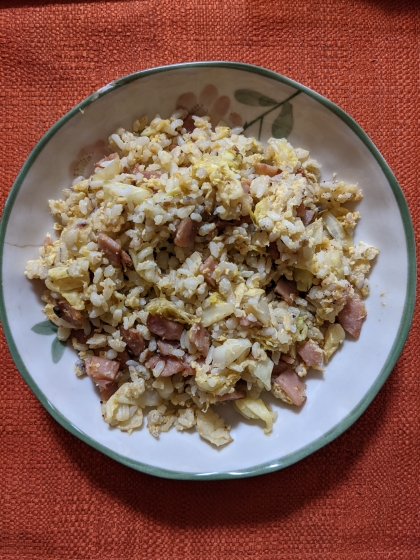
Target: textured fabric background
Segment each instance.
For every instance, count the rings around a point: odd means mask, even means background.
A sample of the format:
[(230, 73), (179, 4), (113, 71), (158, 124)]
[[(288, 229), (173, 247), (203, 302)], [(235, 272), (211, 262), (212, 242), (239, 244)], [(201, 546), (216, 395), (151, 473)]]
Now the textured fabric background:
[[(3, 338), (1, 342), (0, 483), (0, 558), (7, 560), (122, 559), (358, 559), (420, 559), (419, 486), (420, 465), (419, 316), (417, 312), (406, 347), (388, 381), (361, 419), (336, 441), (301, 462), (282, 471), (251, 479), (200, 483), (158, 479), (130, 470), (93, 450), (60, 427), (39, 404), (16, 370)], [(264, 66), (297, 80), (326, 96), (352, 115), (371, 137), (393, 169), (408, 201), (418, 234), (420, 222), (419, 173), (419, 63), (420, 3), (406, 0), (269, 0), (157, 0), (90, 2), (17, 1), (0, 3), (0, 127), (1, 131), (0, 190), (1, 205), (30, 150), (55, 121), (90, 93), (119, 76), (153, 66), (192, 60), (236, 60)]]

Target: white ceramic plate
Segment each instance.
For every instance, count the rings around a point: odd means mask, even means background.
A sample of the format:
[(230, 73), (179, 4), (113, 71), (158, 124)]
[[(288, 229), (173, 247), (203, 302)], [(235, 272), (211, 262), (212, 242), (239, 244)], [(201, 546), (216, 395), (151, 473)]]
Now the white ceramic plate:
[[(43, 405), (61, 425), (87, 443), (113, 458), (140, 471), (169, 478), (192, 479), (224, 478), (257, 475), (285, 467), (312, 453), (338, 436), (360, 416), (378, 392), (397, 360), (409, 331), (414, 305), (415, 283), (415, 254), (413, 230), (405, 199), (389, 167), (363, 130), (344, 112), (328, 100), (299, 84), (268, 70), (239, 63), (203, 62), (156, 68), (127, 76), (100, 89), (59, 120), (39, 142), (24, 165), (12, 188), (4, 210), (1, 227), (1, 316), (10, 350), (20, 372)], [(286, 135), (293, 146), (307, 149), (322, 165), (323, 178), (331, 178), (334, 172), (345, 181), (358, 182), (364, 193), (364, 200), (357, 206), (362, 216), (356, 231), (356, 241), (365, 240), (381, 250), (370, 276), (371, 294), (366, 302), (368, 313), (359, 341), (347, 340), (322, 375), (309, 375), (307, 379), (307, 403), (297, 411), (272, 399), (278, 418), (271, 436), (265, 436), (259, 423), (248, 422), (224, 406), (222, 414), (232, 425), (233, 444), (217, 449), (200, 439), (197, 433), (179, 433), (173, 430), (155, 440), (145, 427), (129, 436), (105, 424), (101, 417), (97, 392), (89, 378), (79, 379), (72, 372), (77, 353), (69, 347), (65, 348), (55, 339), (55, 332), (43, 322), (40, 285), (27, 280), (23, 273), (27, 259), (36, 259), (46, 231), (52, 231), (53, 220), (48, 210), (47, 199), (61, 197), (62, 189), (68, 187), (73, 176), (91, 173), (93, 163), (103, 156), (108, 136), (119, 126), (129, 127), (141, 114), (170, 116), (181, 96), (182, 104), (201, 106), (201, 110), (234, 124), (244, 123), (247, 133), (266, 139), (272, 135), (280, 137)]]

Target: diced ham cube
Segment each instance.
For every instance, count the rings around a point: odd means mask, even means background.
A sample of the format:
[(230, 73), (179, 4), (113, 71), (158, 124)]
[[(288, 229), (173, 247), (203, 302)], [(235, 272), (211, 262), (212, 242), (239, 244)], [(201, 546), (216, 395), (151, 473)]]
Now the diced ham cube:
[(348, 298), (346, 303), (343, 308), (339, 313), (337, 317), (339, 322), (345, 331), (346, 331), (355, 338), (359, 338), (360, 333), (363, 321), (367, 314), (365, 306), (357, 294), (351, 294)]
[(305, 402), (306, 398), (305, 393), (306, 385), (298, 376), (293, 370), (287, 369), (278, 376), (275, 382), (284, 392), (291, 400), (294, 405), (299, 406)]
[(316, 212), (310, 208), (306, 208), (302, 202), (297, 208), (296, 212), (298, 217), (300, 217), (304, 225), (306, 226), (310, 224), (314, 217)]
[(190, 330), (188, 334), (189, 340), (193, 343), (196, 348), (202, 355), (206, 357), (209, 351), (210, 345), (210, 335), (206, 328), (203, 327), (201, 323), (194, 323)]
[(108, 387), (116, 380), (120, 365), (117, 361), (107, 359), (96, 356), (92, 356), (85, 360), (85, 366), (87, 375), (98, 385), (104, 388)]
[(121, 258), (121, 246), (114, 240), (107, 235), (103, 233), (98, 233), (98, 246), (112, 265), (119, 265)]
[(101, 401), (104, 402), (108, 401), (111, 396), (118, 390), (118, 383), (116, 382), (112, 382), (109, 386), (105, 388), (100, 386), (99, 388)]
[(277, 283), (274, 289), (275, 292), (282, 296), (283, 299), (291, 306), (298, 295), (296, 283), (283, 278), (280, 278)]
[(159, 348), (159, 353), (163, 356), (172, 356), (174, 355), (174, 351), (180, 349), (180, 344), (167, 342), (160, 340), (157, 342), (158, 350)]
[(121, 262), (127, 267), (131, 269), (135, 268), (134, 267), (133, 262), (130, 256), (126, 251), (122, 250), (121, 251)]
[[(196, 370), (189, 364), (192, 360), (192, 359), (190, 355), (186, 354), (182, 359), (183, 364), (185, 369), (184, 368), (183, 376), (194, 375), (196, 374)], [(194, 361), (202, 366), (205, 362), (204, 358), (198, 358)]]
[(161, 360), (161, 357), (158, 355), (154, 355), (148, 359), (149, 360), (145, 362), (145, 366), (150, 369), (154, 369), (159, 361)]
[(221, 401), (238, 400), (246, 397), (246, 393), (247, 392), (243, 391), (236, 390), (231, 393), (228, 393), (221, 396), (218, 396), (218, 400)]
[(318, 366), (322, 365), (323, 359), (323, 351), (316, 342), (310, 339), (306, 341), (302, 344), (297, 347), (297, 351), (304, 361), (309, 367)]
[(269, 244), (268, 251), (273, 261), (278, 260), (280, 257), (280, 253), (276, 242), (272, 242)]
[(148, 180), (151, 179), (155, 178), (159, 178), (161, 177), (161, 173), (160, 172), (152, 171), (143, 171), (141, 172), (144, 178)]
[(256, 163), (254, 166), (255, 172), (256, 174), (265, 175), (272, 177), (282, 172), (281, 171), (281, 170), (276, 167), (267, 164), (261, 163)]
[(143, 336), (134, 328), (125, 329), (121, 326), (119, 328), (122, 340), (125, 342), (128, 349), (134, 356), (138, 356), (144, 351), (145, 347), (145, 342)]
[(62, 300), (63, 301), (58, 301), (56, 305), (53, 309), (54, 313), (58, 316), (77, 329), (81, 329), (83, 322), (83, 316), (81, 312), (75, 309), (67, 302)]
[(212, 256), (209, 256), (203, 263), (199, 268), (199, 272), (203, 275), (205, 279), (210, 285), (215, 286), (216, 283), (213, 277), (213, 274), (216, 267), (216, 262)]
[(186, 369), (186, 365), (182, 361), (175, 357), (169, 356), (165, 358), (165, 365), (159, 377), (168, 377), (178, 373), (182, 372)]
[(175, 237), (174, 242), (175, 245), (181, 247), (189, 247), (193, 245), (200, 226), (198, 222), (192, 220), (192, 219), (188, 217), (183, 219), (182, 219), (180, 223), (177, 228)]
[(288, 365), (285, 362), (279, 361), (278, 364), (274, 364), (274, 366), (272, 372), (272, 377), (276, 377), (276, 378), (283, 372), (288, 369)]
[(128, 352), (124, 349), (122, 352), (118, 352), (116, 357), (115, 360), (119, 362), (122, 367), (123, 368), (127, 367), (127, 361), (128, 361), (132, 359)]
[(86, 344), (88, 339), (93, 335), (90, 334), (86, 335), (83, 329), (73, 329), (71, 333), (71, 339), (76, 339), (76, 341), (80, 344)]
[(174, 321), (167, 319), (159, 315), (153, 315), (149, 313), (147, 320), (147, 328), (153, 333), (164, 339), (173, 340), (180, 340), (182, 333), (184, 329), (183, 325)]

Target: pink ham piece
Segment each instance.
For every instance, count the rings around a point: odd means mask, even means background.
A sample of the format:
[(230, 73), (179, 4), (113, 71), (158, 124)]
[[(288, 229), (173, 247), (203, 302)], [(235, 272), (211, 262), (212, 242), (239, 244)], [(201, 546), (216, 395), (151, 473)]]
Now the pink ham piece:
[(310, 339), (306, 341), (302, 344), (298, 346), (297, 351), (300, 356), (309, 367), (318, 366), (322, 365), (323, 359), (323, 351), (316, 342)]
[(120, 365), (117, 361), (107, 359), (96, 356), (92, 356), (85, 360), (85, 366), (87, 375), (98, 385), (104, 388), (107, 388), (116, 380)]
[(73, 308), (68, 302), (64, 301), (58, 301), (56, 305), (53, 309), (54, 313), (58, 316), (77, 329), (81, 329), (83, 322), (83, 316), (81, 312)]
[(85, 331), (81, 329), (75, 329), (77, 330), (72, 330), (71, 335), (71, 339), (76, 339), (77, 343), (82, 344), (86, 344), (88, 339), (92, 336), (91, 334), (87, 335), (83, 332)]
[(113, 394), (118, 390), (118, 384), (117, 382), (113, 382), (106, 388), (100, 386), (99, 388), (101, 401), (104, 402), (108, 401)]
[(158, 355), (153, 355), (146, 363), (145, 361), (145, 366), (150, 369), (154, 369), (159, 361), (161, 360), (161, 357)]
[(185, 371), (186, 366), (182, 361), (175, 357), (168, 356), (164, 358), (165, 364), (164, 368), (158, 377), (168, 377), (181, 372)]
[(126, 251), (122, 250), (121, 253), (121, 262), (127, 267), (131, 269), (134, 269), (134, 266), (132, 260), (130, 256)]
[(279, 361), (278, 364), (274, 364), (274, 366), (272, 372), (272, 377), (276, 377), (276, 378), (283, 372), (288, 369), (288, 365), (285, 363), (281, 361)]
[(182, 219), (176, 230), (176, 235), (174, 240), (174, 244), (179, 247), (189, 247), (194, 244), (195, 238), (199, 229), (199, 223), (188, 217), (183, 219)]
[(216, 262), (212, 256), (209, 256), (203, 263), (199, 268), (199, 272), (203, 275), (205, 279), (210, 285), (215, 286), (216, 283), (213, 277), (213, 274), (216, 267)]
[(116, 357), (115, 360), (119, 362), (122, 367), (123, 368), (127, 367), (127, 361), (128, 361), (132, 359), (128, 352), (124, 349), (122, 352), (118, 352)]
[(209, 351), (210, 345), (210, 336), (208, 330), (199, 323), (194, 323), (190, 330), (188, 334), (189, 339), (194, 345), (200, 354), (206, 357)]
[(143, 336), (136, 329), (132, 328), (126, 329), (121, 326), (119, 328), (122, 340), (125, 342), (128, 349), (134, 356), (138, 356), (144, 351), (145, 347), (145, 342)]
[(146, 367), (153, 370), (159, 362), (164, 362), (164, 367), (158, 377), (168, 377), (176, 374), (177, 373), (183, 372), (184, 375), (191, 375), (196, 373), (186, 361), (184, 356), (183, 360), (173, 356), (166, 356), (154, 355), (145, 363)]
[(147, 320), (147, 327), (151, 332), (164, 339), (173, 340), (180, 340), (182, 333), (184, 329), (182, 324), (170, 320), (163, 317), (159, 315), (153, 315), (149, 313)]
[(275, 286), (274, 291), (280, 295), (289, 305), (292, 305), (294, 301), (298, 295), (297, 287), (295, 282), (280, 278)]
[(236, 391), (222, 395), (223, 396), (218, 396), (218, 400), (221, 401), (238, 400), (246, 397), (246, 392), (244, 391), (234, 390)]
[(112, 265), (119, 265), (121, 258), (121, 246), (114, 240), (107, 235), (103, 233), (98, 233), (98, 246)]
[(271, 177), (272, 177), (282, 172), (281, 171), (281, 170), (276, 167), (267, 164), (261, 163), (256, 163), (254, 166), (255, 172), (256, 174), (263, 175), (267, 175)]
[(300, 217), (302, 221), (305, 226), (309, 225), (312, 221), (314, 217), (316, 212), (310, 208), (306, 208), (302, 202), (297, 208), (296, 212), (298, 217)]
[(163, 356), (172, 356), (174, 355), (174, 351), (180, 349), (180, 345), (176, 343), (176, 344), (160, 340), (157, 342), (158, 350), (159, 348), (159, 353)]
[(152, 171), (143, 171), (139, 172), (142, 173), (143, 177), (148, 180), (150, 179), (159, 178), (161, 177), (161, 173), (160, 172)]
[(278, 260), (280, 257), (280, 253), (276, 242), (271, 242), (269, 245), (268, 249), (268, 253), (269, 253), (273, 261)]
[(365, 306), (357, 294), (351, 294), (348, 298), (346, 303), (343, 308), (338, 314), (338, 320), (345, 331), (355, 338), (359, 338), (363, 320), (367, 314)]
[(298, 376), (293, 370), (287, 369), (278, 376), (275, 382), (284, 392), (290, 399), (294, 405), (301, 406), (305, 402), (306, 398), (305, 393), (306, 385)]

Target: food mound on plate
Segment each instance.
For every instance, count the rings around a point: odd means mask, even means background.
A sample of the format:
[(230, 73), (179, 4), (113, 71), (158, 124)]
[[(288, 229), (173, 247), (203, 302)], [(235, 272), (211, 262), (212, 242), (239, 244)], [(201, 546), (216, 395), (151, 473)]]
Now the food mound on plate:
[(155, 437), (173, 427), (181, 431), (196, 426), (201, 437), (217, 446), (231, 442), (230, 428), (219, 415), (228, 400), (244, 418), (263, 421), (265, 434), (271, 433), (276, 415), (263, 400), (267, 392), (296, 408), (305, 403), (305, 377), (309, 368), (321, 370), (345, 338), (345, 333), (358, 339), (366, 312), (362, 298), (370, 292), (366, 276), (378, 249), (363, 243), (353, 245), (352, 233), (360, 215), (344, 206), (363, 197), (357, 185), (332, 180), (320, 182), (320, 166), (304, 149), (292, 147), (285, 139), (271, 138), (266, 145), (220, 123), (213, 131), (208, 117), (188, 117), (182, 110), (167, 119), (155, 118), (149, 125), (145, 116), (134, 123), (132, 133), (120, 128), (110, 138), (111, 154), (98, 162), (91, 178), (78, 177), (60, 200), (49, 201), (59, 239), (47, 235), (38, 260), (27, 262), (26, 277), (43, 279), (47, 289), (43, 296), (46, 317), (58, 327), (58, 339), (70, 339), (80, 358), (75, 367), (77, 376), (88, 375), (99, 388), (103, 419), (126, 433), (140, 427), (146, 413), (149, 432)]

